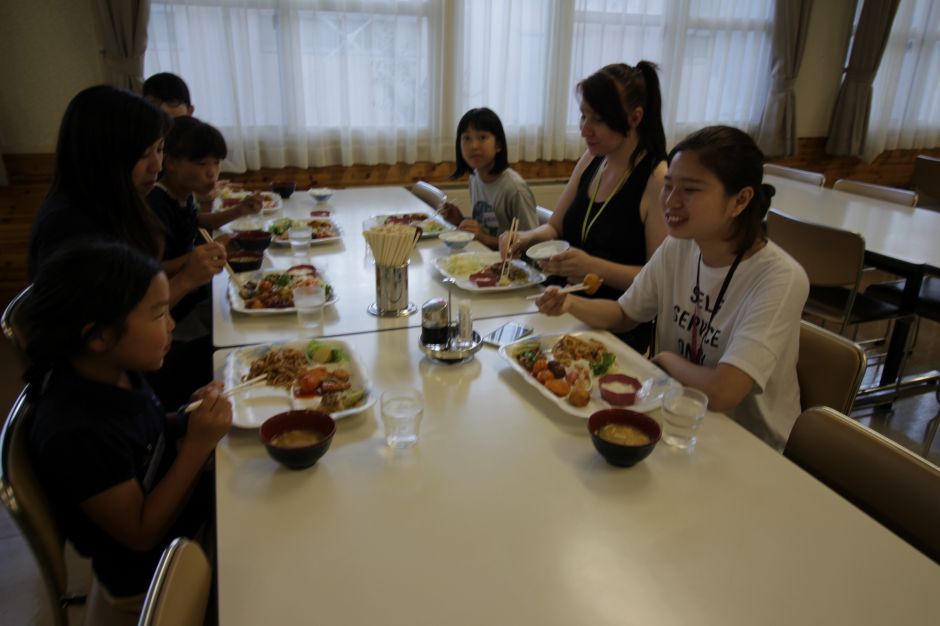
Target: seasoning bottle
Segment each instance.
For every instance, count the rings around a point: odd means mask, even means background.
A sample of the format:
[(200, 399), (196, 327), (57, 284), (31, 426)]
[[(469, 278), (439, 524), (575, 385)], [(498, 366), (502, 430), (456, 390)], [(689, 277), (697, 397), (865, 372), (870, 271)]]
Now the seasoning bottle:
[(449, 323), (449, 312), (446, 300), (442, 298), (434, 298), (425, 302), (422, 306), (422, 321), (421, 342), (425, 345), (446, 345), (448, 341)]

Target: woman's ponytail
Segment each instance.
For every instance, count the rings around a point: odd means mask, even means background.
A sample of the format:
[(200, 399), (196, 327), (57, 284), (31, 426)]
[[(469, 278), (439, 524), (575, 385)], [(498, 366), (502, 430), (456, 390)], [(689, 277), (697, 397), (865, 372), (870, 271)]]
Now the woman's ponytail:
[(662, 119), (662, 100), (660, 84), (656, 64), (643, 60), (637, 63), (636, 68), (642, 75), (645, 86), (645, 104), (641, 105), (644, 111), (643, 118), (637, 129), (639, 140), (639, 146), (652, 156), (654, 163), (666, 158), (666, 142)]

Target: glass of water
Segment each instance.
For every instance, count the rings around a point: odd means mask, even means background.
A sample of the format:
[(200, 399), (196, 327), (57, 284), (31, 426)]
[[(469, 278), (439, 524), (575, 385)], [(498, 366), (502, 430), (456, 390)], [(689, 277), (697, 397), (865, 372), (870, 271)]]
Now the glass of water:
[(411, 389), (405, 390), (392, 390), (384, 392), (381, 396), (381, 413), (386, 435), (386, 445), (395, 448), (404, 448), (412, 446), (417, 442), (419, 425), (423, 414), (423, 396), (419, 391)]
[(289, 229), (288, 234), (289, 240), (294, 257), (308, 257), (313, 233), (312, 229), (308, 226), (294, 226)]
[(303, 285), (294, 288), (293, 293), (294, 305), (297, 313), (298, 323), (301, 328), (311, 332), (315, 336), (323, 336), (323, 319), (326, 296), (324, 287), (320, 285)]
[(677, 387), (666, 390), (663, 396), (662, 406), (663, 421), (663, 440), (668, 444), (679, 448), (690, 449), (694, 447), (697, 440), (697, 433), (706, 412), (708, 403), (707, 395), (701, 391), (688, 387)]

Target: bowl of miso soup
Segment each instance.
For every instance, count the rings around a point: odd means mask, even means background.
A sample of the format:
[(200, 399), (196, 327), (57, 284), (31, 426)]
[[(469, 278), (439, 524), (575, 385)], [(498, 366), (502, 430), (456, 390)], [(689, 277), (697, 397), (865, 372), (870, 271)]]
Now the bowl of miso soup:
[(336, 429), (335, 422), (329, 414), (313, 410), (295, 410), (274, 415), (263, 422), (259, 431), (259, 436), (270, 456), (285, 466), (292, 469), (302, 469), (314, 465), (326, 452), (329, 448)]
[(649, 455), (662, 436), (662, 430), (657, 421), (647, 415), (626, 409), (615, 409), (599, 410), (591, 415), (588, 421), (588, 429), (594, 446), (607, 462), (615, 466), (630, 467)]

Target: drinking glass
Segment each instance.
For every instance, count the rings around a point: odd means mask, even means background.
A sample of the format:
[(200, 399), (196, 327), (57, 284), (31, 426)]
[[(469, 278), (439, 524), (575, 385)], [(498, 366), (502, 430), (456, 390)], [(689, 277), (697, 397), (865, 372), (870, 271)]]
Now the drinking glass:
[(697, 439), (697, 433), (707, 409), (708, 401), (706, 394), (696, 389), (688, 387), (675, 387), (667, 390), (663, 395), (662, 412), (664, 420), (663, 427), (663, 440), (668, 444), (679, 448), (690, 449), (695, 446)]
[(312, 332), (314, 336), (322, 336), (324, 323), (323, 319), (326, 296), (323, 286), (319, 285), (302, 285), (293, 290), (294, 305), (297, 313), (298, 323), (301, 328)]
[(309, 250), (313, 234), (312, 229), (307, 226), (295, 226), (290, 228), (288, 232), (289, 240), (294, 257), (303, 257), (305, 258), (309, 256)]
[(417, 442), (419, 425), (423, 414), (423, 397), (420, 391), (410, 389), (406, 390), (392, 390), (384, 392), (381, 396), (381, 415), (385, 427), (386, 441), (387, 445), (394, 448), (404, 448), (412, 446)]

